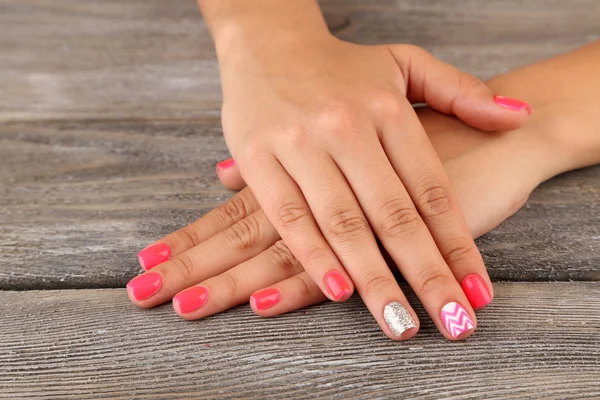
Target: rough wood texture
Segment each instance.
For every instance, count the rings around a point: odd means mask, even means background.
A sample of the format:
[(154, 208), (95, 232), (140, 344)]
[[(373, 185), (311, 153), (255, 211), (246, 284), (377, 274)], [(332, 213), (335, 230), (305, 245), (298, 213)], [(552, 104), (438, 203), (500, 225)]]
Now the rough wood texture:
[(600, 282), (588, 283), (501, 283), (496, 285), (497, 299), (490, 307), (480, 312), (478, 333), (465, 342), (450, 343), (436, 332), (421, 308), (417, 307), (422, 323), (420, 334), (410, 342), (392, 342), (383, 335), (365, 307), (356, 297), (344, 304), (326, 304), (265, 321), (244, 306), (202, 321), (188, 322), (176, 316), (169, 305), (153, 310), (139, 310), (129, 303), (123, 289), (65, 291), (0, 292), (0, 399), (68, 399), (77, 397), (91, 399), (140, 398), (264, 399), (299, 398), (365, 399), (381, 398), (460, 399), (502, 398), (577, 399), (600, 398)]
[[(220, 107), (218, 68), (209, 36), (193, 0), (164, 1), (160, 0), (104, 0), (100, 2), (73, 0), (3, 0), (0, 4), (0, 120), (35, 120), (83, 118), (147, 118), (200, 117), (217, 114)], [(520, 0), (486, 1), (456, 0), (433, 1), (413, 0), (394, 1), (327, 0), (322, 3), (334, 32), (344, 39), (367, 44), (390, 42), (414, 43), (425, 47), (441, 58), (484, 78), (566, 51), (599, 37), (600, 8), (595, 0), (535, 0), (524, 3)]]
[[(138, 271), (134, 253), (150, 241), (192, 221), (232, 195), (221, 187), (213, 173), (214, 163), (228, 156), (219, 127), (220, 90), (217, 65), (211, 42), (193, 0), (102, 0), (0, 0), (0, 197), (0, 289), (81, 288), (77, 290), (0, 292), (0, 399), (141, 398), (326, 398), (352, 399), (395, 398), (451, 399), (512, 398), (569, 399), (600, 398), (600, 282), (497, 283), (495, 303), (479, 313), (479, 332), (466, 342), (452, 343), (442, 338), (410, 294), (423, 323), (419, 337), (407, 343), (394, 343), (384, 337), (357, 297), (344, 304), (326, 304), (267, 320), (255, 316), (246, 305), (196, 323), (183, 321), (166, 305), (156, 310), (140, 310), (130, 304), (123, 289), (82, 289), (121, 286)], [(399, 42), (420, 44), (441, 58), (484, 78), (566, 51), (599, 37), (597, 0), (545, 0), (519, 1), (327, 0), (322, 2), (331, 30), (344, 39), (367, 44)], [(493, 278), (516, 280), (600, 280), (600, 166), (566, 174), (542, 185), (518, 214), (478, 241)]]
[[(126, 121), (8, 123), (0, 129), (0, 155), (3, 165), (0, 176), (0, 289), (28, 289), (114, 287), (124, 286), (138, 271), (136, 253), (150, 242), (193, 221), (231, 195), (218, 181), (214, 173), (215, 162), (228, 157), (217, 118), (192, 121), (164, 121), (160, 122)], [(492, 278), (499, 280), (600, 280), (600, 166), (564, 175), (542, 185), (518, 214), (478, 241)]]

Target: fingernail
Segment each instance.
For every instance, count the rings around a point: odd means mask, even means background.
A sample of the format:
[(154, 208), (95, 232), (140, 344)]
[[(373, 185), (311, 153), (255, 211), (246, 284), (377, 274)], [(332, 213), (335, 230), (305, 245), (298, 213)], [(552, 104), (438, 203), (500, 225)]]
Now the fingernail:
[(397, 302), (391, 302), (384, 307), (384, 311), (383, 313), (385, 322), (391, 330), (395, 335), (400, 336), (409, 329), (417, 327), (416, 323), (408, 311), (401, 303)]
[(257, 292), (252, 295), (251, 298), (254, 303), (254, 307), (258, 310), (264, 310), (269, 308), (279, 303), (281, 297), (279, 289), (274, 288), (269, 288)]
[(143, 300), (147, 299), (156, 293), (160, 288), (162, 284), (162, 278), (160, 274), (154, 273), (148, 273), (139, 276), (133, 279), (127, 284), (127, 288), (136, 300)]
[(193, 287), (181, 292), (174, 297), (173, 298), (173, 302), (176, 308), (178, 308), (180, 312), (184, 314), (192, 312), (197, 310), (201, 307), (207, 302), (208, 298), (208, 288), (201, 286), (196, 286), (198, 287)]
[(531, 105), (527, 103), (519, 100), (507, 97), (501, 96), (494, 96), (494, 102), (504, 108), (515, 111), (521, 111), (526, 110), (530, 116), (532, 114), (532, 110)]
[(218, 172), (219, 171), (229, 168), (234, 165), (236, 164), (234, 159), (232, 158), (225, 160), (218, 163), (216, 167)]
[(328, 290), (333, 298), (338, 301), (352, 293), (351, 292), (351, 288), (347, 281), (341, 273), (337, 271), (330, 271), (325, 277), (325, 283)]
[(170, 259), (171, 253), (171, 249), (169, 245), (165, 243), (158, 243), (150, 246), (144, 249), (138, 253), (138, 259), (141, 266), (144, 270), (148, 270)]
[(442, 307), (441, 316), (442, 320), (446, 328), (453, 338), (457, 337), (461, 334), (475, 327), (467, 311), (459, 304), (455, 302), (451, 302)]
[(461, 286), (469, 302), (474, 309), (482, 308), (489, 304), (492, 300), (492, 299), (485, 283), (479, 275), (475, 274), (470, 274), (463, 279)]

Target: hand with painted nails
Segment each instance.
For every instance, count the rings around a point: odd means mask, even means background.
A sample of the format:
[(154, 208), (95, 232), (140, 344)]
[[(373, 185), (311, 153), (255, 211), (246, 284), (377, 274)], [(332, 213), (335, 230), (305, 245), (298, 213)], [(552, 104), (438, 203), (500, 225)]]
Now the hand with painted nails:
[[(476, 237), (488, 231), (518, 210), (538, 183), (562, 172), (600, 163), (600, 126), (596, 117), (600, 102), (600, 76), (596, 73), (600, 59), (600, 41), (571, 53), (509, 73), (488, 82), (494, 88), (533, 99), (538, 111), (529, 125), (516, 131), (489, 135), (469, 127), (457, 120), (426, 109), (419, 110), (419, 117), (450, 179), (472, 235)], [(185, 319), (199, 319), (250, 301), (253, 311), (262, 316), (273, 316), (323, 301), (327, 299), (269, 222), (251, 191), (245, 188), (230, 200), (195, 222), (161, 239), (140, 253), (140, 264), (148, 271), (128, 283), (129, 298), (141, 308), (153, 307), (173, 299), (174, 310)], [(464, 338), (473, 332), (476, 322), (473, 310), (489, 303), (493, 297), (491, 284), (485, 271), (474, 265), (472, 269), (464, 269), (449, 290), (444, 279), (423, 280), (423, 274), (403, 274), (425, 306), (439, 330), (448, 339)], [(392, 339), (408, 339), (415, 334), (419, 326), (417, 317), (403, 295), (391, 296), (385, 291), (369, 291), (362, 296), (383, 331)], [(217, 168), (217, 174), (226, 187), (244, 187), (237, 165), (231, 160)], [(574, 81), (572, 75), (583, 79)]]
[[(524, 125), (532, 110), (527, 103), (508, 97), (499, 97), (480, 80), (437, 59), (419, 47), (408, 45), (364, 46), (341, 41), (329, 33), (315, 0), (259, 0), (251, 3), (238, 1), (199, 1), (214, 38), (220, 65), (223, 95), (222, 121), (225, 139), (240, 172), (274, 230), (264, 233), (280, 236), (314, 282), (331, 301), (344, 301), (357, 290), (370, 310), (383, 322), (379, 297), (389, 302), (406, 300), (385, 261), (375, 239), (379, 239), (407, 280), (417, 283), (415, 289), (420, 297), (467, 303), (459, 283), (468, 273), (476, 273), (489, 283), (483, 262), (467, 226), (444, 169), (413, 108), (412, 103), (426, 103), (435, 110), (456, 116), (470, 126), (489, 131), (514, 129)], [(440, 313), (436, 302), (424, 302), (431, 315)]]
[[(128, 286), (129, 297), (136, 305), (146, 308), (156, 306), (172, 299), (175, 311), (185, 319), (199, 319), (250, 301), (253, 310), (261, 316), (273, 316), (328, 300), (305, 271), (265, 216), (251, 191), (246, 187), (230, 200), (195, 222), (163, 238), (140, 253), (140, 263), (148, 272), (132, 280)], [(420, 110), (419, 114), (433, 144), (443, 161), (472, 234), (478, 236), (488, 231), (519, 209), (535, 186), (548, 177), (548, 171), (539, 167), (539, 159), (519, 150), (534, 145), (539, 136), (535, 135), (535, 126), (500, 135), (483, 134), (453, 119), (429, 110)], [(492, 286), (484, 270), (467, 270), (457, 282), (463, 285), (446, 297), (442, 293), (444, 282), (439, 280), (426, 296), (419, 296), (431, 311), (430, 315), (442, 333), (449, 339), (463, 338), (471, 333), (476, 323), (473, 309), (485, 306), (492, 300)], [(372, 312), (384, 332), (392, 339), (408, 339), (418, 331), (418, 318), (403, 295), (391, 298), (384, 292), (372, 292), (369, 300), (374, 306)], [(229, 162), (226, 168), (219, 168), (219, 176), (227, 188), (243, 183), (235, 163)], [(407, 275), (408, 283), (420, 294), (424, 283)], [(523, 176), (522, 171), (529, 171), (529, 176)], [(513, 163), (504, 162), (511, 156)], [(521, 179), (510, 179), (518, 174)]]

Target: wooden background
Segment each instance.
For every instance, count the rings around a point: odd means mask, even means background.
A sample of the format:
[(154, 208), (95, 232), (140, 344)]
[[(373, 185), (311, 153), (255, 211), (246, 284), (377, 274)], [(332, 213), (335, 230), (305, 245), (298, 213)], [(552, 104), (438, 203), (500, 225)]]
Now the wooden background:
[[(422, 328), (416, 340), (395, 344), (384, 337), (358, 297), (345, 304), (325, 304), (268, 320), (255, 316), (247, 305), (195, 323), (180, 320), (167, 305), (155, 310), (139, 310), (128, 302), (123, 285), (138, 272), (136, 253), (149, 242), (192, 221), (231, 196), (214, 176), (214, 163), (229, 156), (221, 135), (218, 67), (207, 30), (192, 0), (0, 0), (0, 399), (129, 398), (451, 398), (462, 399), (503, 398), (580, 399), (600, 396), (600, 166), (569, 173), (542, 184), (519, 213), (478, 241), (492, 278), (496, 281), (496, 301), (479, 314), (479, 331), (465, 343), (449, 343), (437, 333), (419, 306)], [(483, 78), (566, 51), (600, 37), (600, 7), (595, 0), (560, 1), (556, 0), (405, 0), (321, 1), (331, 28), (339, 37), (359, 43), (407, 42), (422, 45), (437, 56)]]

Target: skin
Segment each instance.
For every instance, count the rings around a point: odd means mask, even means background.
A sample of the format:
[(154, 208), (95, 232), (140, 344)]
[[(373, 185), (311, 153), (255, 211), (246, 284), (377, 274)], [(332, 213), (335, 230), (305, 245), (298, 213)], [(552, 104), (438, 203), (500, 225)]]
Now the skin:
[[(428, 109), (419, 109), (418, 114), (431, 142), (442, 161), (463, 211), (471, 234), (476, 237), (492, 229), (520, 208), (537, 185), (547, 179), (560, 173), (600, 162), (600, 126), (596, 118), (596, 111), (600, 106), (600, 79), (595, 68), (600, 61), (600, 42), (596, 42), (576, 51), (514, 71), (491, 80), (490, 86), (506, 92), (531, 98), (536, 110), (530, 124), (514, 131), (491, 134), (470, 127), (456, 119)], [(282, 300), (274, 307), (261, 311), (251, 302), (253, 309), (262, 316), (273, 316), (323, 301), (327, 299), (267, 219), (251, 190), (246, 188), (225, 203), (195, 222), (159, 240), (170, 245), (173, 251), (172, 259), (153, 268), (151, 272), (163, 275), (164, 286), (150, 299), (138, 301), (129, 296), (135, 304), (144, 308), (153, 307), (169, 300), (180, 291), (195, 285), (208, 287), (210, 297), (205, 305), (193, 313), (183, 314), (174, 301), (175, 312), (187, 319), (202, 318), (246, 302), (255, 291), (268, 287), (278, 289)], [(236, 166), (219, 172), (219, 177), (226, 187), (241, 188), (244, 183)], [(401, 337), (394, 336), (383, 322), (377, 319), (384, 333), (393, 339), (409, 339), (418, 329), (413, 329)]]
[[(447, 336), (440, 314), (442, 307), (451, 301), (461, 303), (475, 322), (474, 312), (459, 284), (465, 276), (474, 273), (482, 277), (491, 292), (492, 285), (451, 186), (447, 174), (411, 104), (422, 101), (442, 113), (455, 115), (471, 126), (485, 130), (507, 130), (524, 126), (530, 111), (505, 109), (494, 102), (494, 91), (474, 77), (436, 59), (419, 47), (407, 45), (362, 46), (342, 41), (330, 35), (315, 0), (221, 0), (199, 0), (199, 5), (214, 39), (220, 66), (223, 95), (222, 121), (225, 139), (244, 180), (252, 190), (262, 211), (250, 220), (258, 226), (269, 220), (271, 228), (260, 230), (266, 242), (280, 236), (313, 281), (330, 300), (343, 301), (356, 289), (377, 321), (385, 328), (381, 309), (392, 301), (400, 302), (416, 317), (386, 263), (377, 243), (378, 238), (415, 292), (436, 325)], [(338, 295), (327, 283), (331, 273), (337, 273), (349, 289)], [(202, 254), (193, 252), (188, 255), (192, 263), (201, 261)], [(252, 247), (258, 253), (264, 249)]]

